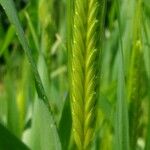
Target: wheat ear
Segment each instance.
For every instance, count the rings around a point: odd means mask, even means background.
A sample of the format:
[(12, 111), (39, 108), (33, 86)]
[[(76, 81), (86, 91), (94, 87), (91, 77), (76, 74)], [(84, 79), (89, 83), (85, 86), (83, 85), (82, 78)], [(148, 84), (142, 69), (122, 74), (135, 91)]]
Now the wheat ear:
[(79, 150), (84, 150), (89, 149), (92, 138), (94, 134), (95, 123), (96, 117), (96, 104), (98, 96), (98, 92), (99, 82), (98, 78), (99, 66), (99, 60), (100, 52), (99, 45), (101, 32), (100, 34), (100, 13), (101, 15), (100, 8), (100, 0), (75, 0), (74, 18), (73, 33), (72, 55), (71, 82), (71, 87), (72, 85), (71, 91), (72, 107), (73, 129), (74, 138), (77, 146)]

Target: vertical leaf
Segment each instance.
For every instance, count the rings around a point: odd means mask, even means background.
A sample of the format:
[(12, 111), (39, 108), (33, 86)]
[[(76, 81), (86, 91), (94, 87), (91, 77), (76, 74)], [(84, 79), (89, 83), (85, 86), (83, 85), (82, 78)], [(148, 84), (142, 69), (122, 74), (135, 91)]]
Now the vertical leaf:
[(51, 150), (49, 149), (56, 150), (61, 150), (61, 143), (60, 143), (58, 135), (56, 130), (55, 125), (52, 120), (53, 119), (50, 114), (47, 107), (44, 105), (43, 101), (39, 100), (36, 99), (35, 101), (33, 117), (31, 136), (31, 149), (34, 150)]
[(117, 7), (119, 18), (118, 16), (119, 28), (119, 33), (120, 45), (118, 53), (118, 58), (119, 56), (118, 63), (118, 79), (117, 98), (117, 102), (116, 123), (116, 149), (119, 150), (129, 150), (129, 135), (128, 118), (128, 113), (127, 102), (125, 88), (125, 75), (124, 64), (123, 47), (122, 36), (122, 32), (121, 30), (122, 28), (120, 20), (120, 5), (119, 0), (117, 0)]

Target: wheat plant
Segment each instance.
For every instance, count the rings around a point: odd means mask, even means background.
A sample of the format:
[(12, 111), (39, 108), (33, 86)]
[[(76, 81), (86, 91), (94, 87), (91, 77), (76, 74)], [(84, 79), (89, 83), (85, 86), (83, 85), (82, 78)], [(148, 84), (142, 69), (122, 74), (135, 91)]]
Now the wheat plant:
[(150, 150), (150, 65), (150, 5), (149, 0), (63, 0), (0, 0), (0, 150)]

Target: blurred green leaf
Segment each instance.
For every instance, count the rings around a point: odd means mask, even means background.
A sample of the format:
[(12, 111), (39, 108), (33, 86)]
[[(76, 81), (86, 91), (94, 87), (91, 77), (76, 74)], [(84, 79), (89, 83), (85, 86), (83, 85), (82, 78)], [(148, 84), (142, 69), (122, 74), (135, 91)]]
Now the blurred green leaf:
[(38, 37), (34, 28), (33, 24), (29, 15), (28, 12), (25, 11), (24, 13), (27, 20), (28, 25), (32, 35), (36, 49), (37, 49), (38, 52), (39, 50), (39, 46)]
[(10, 132), (0, 123), (0, 150), (29, 150), (29, 148), (18, 139)]
[(7, 92), (7, 99), (6, 97), (7, 105), (7, 127), (12, 133), (18, 137), (20, 137), (21, 136), (19, 124), (19, 115), (17, 103), (16, 98), (16, 90), (14, 84), (13, 78), (8, 74), (5, 79), (5, 84)]
[(122, 36), (123, 34), (121, 21), (120, 14), (121, 13), (120, 4), (119, 0), (117, 0), (117, 8), (118, 12), (119, 34), (119, 43), (120, 45), (118, 53), (118, 78), (117, 96), (116, 113), (116, 125), (115, 129), (116, 139), (116, 145), (115, 149), (118, 150), (127, 150), (131, 149), (128, 147), (130, 146), (129, 141), (129, 132), (128, 117), (128, 113), (127, 100), (125, 90), (126, 92), (125, 83), (125, 77), (124, 62), (123, 45)]
[(71, 135), (72, 120), (71, 113), (71, 109), (69, 95), (67, 95), (64, 105), (61, 117), (59, 124), (59, 126), (58, 130), (60, 138), (62, 145), (63, 150), (67, 150), (68, 148)]
[(36, 99), (35, 101), (33, 117), (31, 132), (31, 149), (34, 150), (61, 150), (61, 143), (60, 143), (58, 135), (56, 130), (55, 125), (52, 120), (50, 113), (47, 108), (44, 104), (43, 101)]
[(0, 50), (0, 57), (6, 49), (7, 49), (11, 42), (15, 34), (15, 31), (13, 26), (11, 25), (8, 30), (6, 34), (5, 39), (3, 43), (2, 48)]
[(117, 96), (116, 117), (116, 127), (115, 133), (117, 138), (116, 141), (116, 150), (129, 150), (129, 133), (128, 118), (128, 114), (127, 101), (125, 93), (125, 83), (124, 76), (123, 63), (121, 51), (120, 49), (119, 54), (119, 64), (118, 69), (119, 67), (118, 74), (118, 83)]

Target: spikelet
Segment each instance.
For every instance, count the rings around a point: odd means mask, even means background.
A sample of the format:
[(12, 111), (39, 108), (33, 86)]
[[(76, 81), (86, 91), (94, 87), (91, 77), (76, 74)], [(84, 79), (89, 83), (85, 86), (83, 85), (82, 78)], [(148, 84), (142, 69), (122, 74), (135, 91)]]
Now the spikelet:
[(71, 66), (71, 93), (72, 107), (73, 129), (74, 138), (78, 149), (81, 150), (85, 150), (89, 149), (94, 133), (95, 124), (96, 116), (96, 104), (98, 96), (98, 91), (99, 81), (98, 77), (99, 69), (99, 61), (100, 51), (99, 47), (100, 39), (100, 22), (100, 0), (75, 0), (74, 20), (73, 31), (72, 57)]

